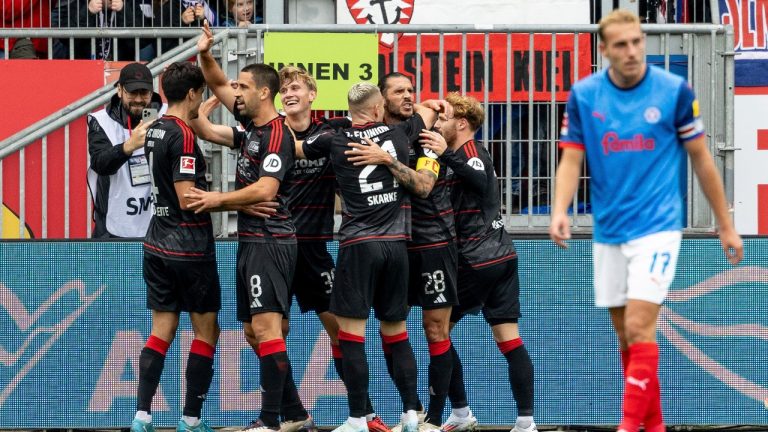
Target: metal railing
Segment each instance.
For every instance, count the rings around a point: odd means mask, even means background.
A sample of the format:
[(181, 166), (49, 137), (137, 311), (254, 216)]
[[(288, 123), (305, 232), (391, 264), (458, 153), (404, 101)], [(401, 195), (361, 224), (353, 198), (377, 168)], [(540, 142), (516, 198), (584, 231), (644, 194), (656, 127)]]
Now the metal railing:
[[(553, 186), (552, 180), (558, 159), (558, 130), (564, 102), (554, 85), (553, 75), (535, 75), (539, 67), (554, 71), (563, 64), (556, 54), (547, 56), (545, 52), (570, 51), (572, 76), (568, 79), (571, 83), (602, 67), (604, 61), (595, 51), (595, 25), (538, 25), (490, 26), (480, 29), (470, 25), (256, 25), (247, 28), (225, 29), (216, 31), (216, 51), (223, 69), (232, 78), (246, 64), (263, 61), (263, 37), (268, 32), (356, 33), (403, 33), (416, 38), (416, 66), (418, 71), (428, 66), (422, 62), (422, 45), (435, 38), (439, 41), (438, 97), (446, 94), (446, 50), (453, 49), (459, 52), (462, 85), (459, 91), (477, 96), (488, 114), (478, 137), (488, 146), (494, 159), (502, 193), (502, 209), (507, 227), (513, 231), (544, 231), (548, 225)], [(647, 52), (659, 66), (681, 70), (697, 93), (710, 147), (723, 175), (729, 202), (733, 201), (733, 34), (729, 26), (705, 25), (645, 25)], [(107, 101), (112, 93), (112, 86), (107, 86), (0, 142), (0, 182), (4, 157), (44, 137)], [(714, 219), (690, 167), (688, 167), (687, 231), (709, 231), (714, 229)], [(234, 187), (234, 153), (218, 146), (205, 146), (210, 159), (210, 177), (213, 189), (225, 191)], [(503, 58), (495, 58), (492, 70), (489, 60), (482, 63), (482, 70), (470, 71), (482, 74), (482, 83), (493, 83), (504, 88), (504, 92), (491, 92), (488, 84), (478, 91), (466, 85), (469, 70), (464, 60), (472, 49), (478, 52), (478, 58), (490, 60), (492, 52), (504, 52)], [(169, 62), (190, 57), (195, 53), (194, 40), (200, 34), (193, 30), (185, 30), (172, 36), (192, 39), (149, 64), (156, 74)], [(589, 231), (591, 226), (588, 204), (588, 173), (586, 165), (579, 192), (574, 201), (574, 224), (577, 231)], [(119, 38), (164, 37), (168, 29), (130, 29), (118, 32), (104, 31), (90, 35)], [(54, 37), (50, 31), (11, 30), (0, 32), (0, 37)], [(216, 218), (217, 233), (224, 235), (231, 231), (231, 216), (224, 214)], [(523, 69), (514, 70), (521, 58), (527, 58), (529, 63), (523, 68), (529, 72), (523, 81), (513, 74)], [(396, 36), (390, 49), (394, 59), (401, 59), (402, 43)], [(399, 60), (379, 72), (406, 71), (405, 63)], [(226, 124), (235, 124), (231, 115), (224, 110), (213, 118)], [(415, 75), (418, 99), (426, 90), (420, 74)], [(524, 88), (521, 94), (511, 87), (513, 80)], [(570, 40), (570, 48), (564, 49), (563, 40)], [(88, 34), (90, 30), (78, 30), (75, 35)], [(520, 36), (526, 41), (520, 49)]]

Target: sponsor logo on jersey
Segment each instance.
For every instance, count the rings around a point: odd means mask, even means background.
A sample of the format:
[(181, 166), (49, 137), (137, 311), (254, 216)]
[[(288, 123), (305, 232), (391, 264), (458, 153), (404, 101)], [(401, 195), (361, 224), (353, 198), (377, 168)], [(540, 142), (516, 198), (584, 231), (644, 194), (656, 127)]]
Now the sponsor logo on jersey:
[(282, 162), (280, 158), (277, 154), (272, 153), (267, 156), (262, 163), (264, 171), (268, 172), (273, 173), (279, 172), (282, 167)]
[(180, 174), (195, 174), (195, 157), (187, 156), (182, 156), (180, 160)]
[(467, 163), (468, 165), (474, 169), (479, 171), (483, 171), (485, 167), (484, 168), (484, 164), (481, 159), (477, 157), (472, 157), (474, 158), (469, 159)]
[(655, 140), (652, 138), (645, 138), (643, 134), (636, 134), (630, 139), (621, 139), (616, 132), (610, 131), (604, 135), (601, 141), (604, 155), (609, 155), (610, 153), (652, 151), (655, 149)]

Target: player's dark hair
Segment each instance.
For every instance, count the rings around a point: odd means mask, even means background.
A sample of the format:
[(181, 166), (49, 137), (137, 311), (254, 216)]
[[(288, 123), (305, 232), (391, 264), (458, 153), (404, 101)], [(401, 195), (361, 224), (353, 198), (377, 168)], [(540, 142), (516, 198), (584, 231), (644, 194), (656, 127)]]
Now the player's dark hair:
[(279, 93), (280, 83), (280, 79), (277, 71), (272, 67), (268, 65), (260, 63), (248, 65), (241, 70), (241, 72), (247, 72), (251, 74), (253, 82), (254, 82), (257, 88), (267, 87), (269, 89), (272, 101), (274, 101), (275, 96)]
[(201, 69), (195, 64), (185, 61), (171, 63), (164, 71), (161, 80), (161, 85), (165, 96), (169, 104), (173, 104), (184, 100), (190, 89), (197, 91), (205, 85), (205, 80)]
[(382, 95), (385, 95), (388, 85), (388, 81), (392, 78), (404, 78), (409, 80), (410, 83), (411, 78), (399, 72), (391, 72), (386, 74), (380, 78), (378, 85), (380, 91)]

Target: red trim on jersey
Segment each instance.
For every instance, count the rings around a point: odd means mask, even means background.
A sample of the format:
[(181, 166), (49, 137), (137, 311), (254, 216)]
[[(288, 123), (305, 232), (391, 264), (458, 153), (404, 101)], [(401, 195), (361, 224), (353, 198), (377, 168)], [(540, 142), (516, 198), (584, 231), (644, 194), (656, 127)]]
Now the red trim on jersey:
[(579, 150), (585, 150), (585, 145), (581, 143), (571, 142), (565, 141), (561, 141), (559, 144), (559, 148), (573, 148)]
[(316, 240), (328, 240), (333, 239), (333, 235), (308, 236), (302, 235), (298, 235), (296, 236), (297, 240), (309, 241)]
[(448, 352), (451, 346), (451, 339), (447, 339), (442, 341), (436, 342), (428, 343), (428, 345), (430, 356), (438, 356)]
[(365, 341), (365, 337), (345, 332), (346, 331), (339, 330), (338, 333), (338, 338), (340, 341), (344, 341), (360, 343), (364, 343)]
[(278, 117), (272, 121), (272, 133), (270, 137), (270, 141), (268, 151), (272, 153), (278, 153), (281, 147), (283, 136), (283, 127), (282, 118)]
[(477, 213), (481, 213), (481, 210), (479, 209), (469, 209), (467, 210), (463, 210), (456, 212), (457, 216), (458, 214)]
[(439, 242), (427, 244), (422, 244), (414, 246), (410, 246), (406, 249), (410, 251), (415, 251), (428, 249), (437, 248), (443, 247), (449, 244), (448, 240), (443, 242)]
[(181, 227), (198, 227), (211, 225), (211, 222), (199, 222), (195, 223), (191, 222), (185, 222), (179, 223), (180, 228)]
[[(260, 237), (265, 238), (266, 236), (265, 234), (261, 233), (239, 232), (238, 231), (238, 236), (251, 237)], [(288, 238), (295, 237), (295, 233), (291, 233), (289, 234), (271, 234), (271, 237), (278, 238)]]
[(194, 253), (180, 252), (163, 249), (155, 246), (144, 243), (144, 247), (159, 252), (170, 255), (178, 256), (197, 257), (201, 257), (206, 256), (202, 253)]
[(160, 354), (165, 356), (170, 346), (170, 342), (165, 341), (154, 335), (150, 335), (146, 342), (145, 347), (155, 351)]
[(343, 358), (342, 352), (340, 347), (337, 343), (336, 345), (332, 344), (331, 343), (332, 357), (335, 359), (339, 359)]
[(464, 151), (468, 158), (478, 157), (478, 155), (474, 140), (469, 140), (461, 147)]
[(200, 355), (212, 359), (214, 359), (215, 347), (201, 340), (197, 339), (193, 339), (190, 349), (190, 353)]
[(488, 261), (475, 264), (470, 264), (470, 266), (474, 269), (485, 267), (496, 264), (513, 259), (517, 257), (516, 253), (512, 253), (514, 254), (508, 255), (503, 257)]
[(183, 154), (194, 154), (194, 134), (186, 123), (182, 120), (173, 116), (172, 119), (175, 121), (182, 131), (183, 137)]
[(453, 209), (448, 209), (450, 210), (445, 210), (438, 213), (424, 217), (412, 217), (413, 220), (429, 220), (438, 218), (449, 214), (453, 214), (454, 213)]
[(351, 239), (341, 243), (340, 246), (344, 246), (352, 244), (358, 242), (366, 240), (375, 239), (404, 239), (407, 237), (403, 234), (398, 235), (394, 235), (374, 236), (358, 237), (360, 238)]
[(403, 332), (398, 334), (392, 335), (381, 335), (381, 338), (384, 343), (389, 345), (397, 343), (408, 340), (408, 335), (407, 330)]
[(285, 340), (281, 338), (269, 340), (259, 344), (259, 353), (260, 357), (263, 357), (277, 353), (286, 352), (286, 347)]
[(523, 345), (523, 340), (519, 337), (514, 339), (506, 341), (501, 342), (497, 342), (497, 346), (501, 353), (505, 354)]

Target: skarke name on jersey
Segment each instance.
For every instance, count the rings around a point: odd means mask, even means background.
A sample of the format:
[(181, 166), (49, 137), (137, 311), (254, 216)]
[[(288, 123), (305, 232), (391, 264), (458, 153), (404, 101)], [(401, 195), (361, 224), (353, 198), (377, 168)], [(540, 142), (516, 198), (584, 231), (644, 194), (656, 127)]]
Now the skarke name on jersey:
[(604, 155), (608, 155), (612, 152), (630, 152), (653, 151), (655, 148), (655, 140), (652, 138), (645, 138), (643, 134), (636, 134), (630, 139), (621, 139), (616, 132), (611, 131), (606, 133), (605, 133), (601, 141)]
[(397, 192), (390, 192), (388, 193), (384, 193), (367, 197), (368, 206), (372, 206), (394, 202), (398, 199)]

